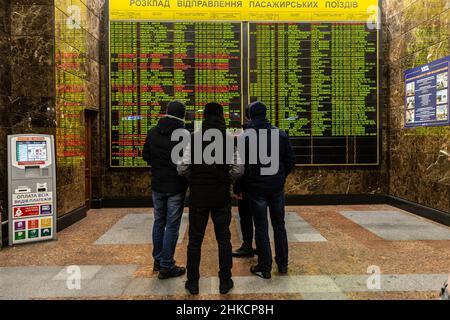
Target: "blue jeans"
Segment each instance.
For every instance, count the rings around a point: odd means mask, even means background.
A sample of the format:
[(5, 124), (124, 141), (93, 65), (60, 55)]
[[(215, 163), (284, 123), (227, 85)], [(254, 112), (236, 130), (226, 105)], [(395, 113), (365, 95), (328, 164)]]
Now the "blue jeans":
[(154, 209), (153, 240), (153, 257), (155, 261), (159, 263), (161, 267), (170, 269), (174, 267), (175, 265), (174, 255), (179, 235), (179, 230), (184, 207), (185, 193), (171, 194), (173, 193), (161, 193), (153, 191), (152, 194)]
[(284, 190), (274, 193), (268, 193), (248, 192), (248, 198), (251, 212), (253, 216), (255, 227), (255, 239), (258, 256), (258, 265), (262, 271), (270, 272), (272, 268), (272, 256), (268, 226), (267, 210), (269, 207), (270, 216), (274, 233), (275, 251), (276, 255), (275, 260), (278, 266), (285, 267), (288, 265), (288, 243), (285, 225), (285, 206)]

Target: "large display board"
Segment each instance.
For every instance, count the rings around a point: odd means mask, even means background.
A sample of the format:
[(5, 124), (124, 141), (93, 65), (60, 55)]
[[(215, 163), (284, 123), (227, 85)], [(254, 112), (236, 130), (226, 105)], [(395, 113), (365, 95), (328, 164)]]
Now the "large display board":
[(273, 123), (288, 133), (291, 138), (297, 158), (297, 163), (304, 165), (325, 165), (378, 164), (378, 109), (377, 30), (370, 30), (365, 23), (250, 23), (249, 47), (250, 101), (258, 100), (265, 101), (270, 107), (270, 118)]
[(110, 143), (111, 167), (141, 167), (147, 165), (140, 156), (148, 129), (155, 125), (171, 99), (182, 99), (191, 111), (197, 111), (197, 118), (201, 119), (201, 111), (206, 102), (215, 101), (224, 104), (228, 126), (232, 128), (240, 127), (243, 122), (243, 106), (254, 100), (264, 101), (270, 108), (269, 116), (272, 123), (287, 131), (293, 143), (299, 165), (309, 166), (338, 165), (378, 165), (380, 152), (379, 131), (378, 1), (371, 0), (347, 1), (242, 1), (238, 0), (218, 1), (169, 0), (164, 1), (131, 1), (111, 0), (109, 4), (110, 60)]
[(450, 89), (448, 84), (448, 80), (450, 69), (450, 56), (437, 60), (425, 65), (414, 68), (405, 72), (405, 86), (406, 90), (405, 101), (405, 127), (409, 128), (421, 126), (443, 126), (450, 125), (449, 110), (450, 107), (449, 100)]
[(185, 102), (189, 111), (198, 111), (198, 117), (205, 104), (211, 101), (216, 101), (223, 104), (228, 127), (239, 128), (241, 124), (242, 99), (241, 94), (241, 23), (179, 22), (131, 22), (113, 21), (110, 25), (110, 72), (111, 166), (147, 166), (141, 157), (141, 151), (149, 128), (156, 125), (161, 115), (165, 114), (167, 103), (174, 99), (179, 99)]

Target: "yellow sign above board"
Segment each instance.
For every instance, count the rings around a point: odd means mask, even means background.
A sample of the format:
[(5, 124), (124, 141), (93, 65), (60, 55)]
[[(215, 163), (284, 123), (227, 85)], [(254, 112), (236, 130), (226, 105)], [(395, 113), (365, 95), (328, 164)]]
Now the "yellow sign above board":
[(171, 21), (288, 21), (315, 21), (319, 22), (354, 21), (365, 21), (369, 23), (376, 23), (379, 15), (378, 0), (109, 0), (109, 7), (110, 20), (148, 20)]

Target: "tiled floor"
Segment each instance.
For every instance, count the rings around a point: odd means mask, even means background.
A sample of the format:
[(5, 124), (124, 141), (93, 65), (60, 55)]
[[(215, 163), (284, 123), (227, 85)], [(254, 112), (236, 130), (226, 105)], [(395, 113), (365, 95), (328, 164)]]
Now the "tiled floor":
[(450, 240), (450, 229), (443, 226), (440, 226), (404, 212), (396, 211), (383, 211), (349, 211), (341, 212), (342, 215), (373, 233), (386, 240)]
[[(152, 244), (153, 214), (149, 213), (144, 214), (140, 213), (130, 213), (125, 216), (95, 242), (95, 244), (101, 245), (124, 244)], [(188, 214), (185, 212), (181, 220), (178, 244), (182, 243), (188, 224)]]
[[(286, 212), (286, 218), (285, 218), (288, 241), (292, 243), (295, 242), (318, 242), (327, 241), (323, 236), (295, 212)], [(242, 233), (239, 222), (240, 221), (238, 213), (234, 215), (236, 222), (237, 230), (239, 237), (239, 239), (242, 240)], [(273, 231), (270, 219), (269, 220), (269, 235), (272, 242), (273, 242)]]
[[(81, 299), (85, 298), (114, 299), (358, 299), (437, 299), (440, 288), (450, 272), (450, 228), (435, 223), (386, 205), (365, 206), (288, 207), (286, 219), (290, 250), (289, 274), (283, 277), (274, 272), (272, 280), (264, 280), (250, 275), (249, 268), (257, 259), (235, 259), (233, 270), (235, 287), (229, 295), (223, 296), (218, 294), (218, 268), (217, 247), (211, 223), (208, 227), (202, 251), (201, 290), (199, 297), (192, 297), (186, 294), (183, 284), (185, 278), (158, 280), (152, 269), (151, 242), (152, 209), (113, 209), (91, 210), (87, 218), (59, 233), (57, 241), (24, 245), (3, 249), (0, 253), (0, 299), (31, 299), (42, 298)], [(182, 222), (176, 256), (177, 263), (186, 264), (187, 229), (188, 225), (186, 214)], [(236, 211), (231, 225), (233, 246), (237, 248), (240, 244), (240, 230)], [(380, 270), (380, 278), (371, 274), (372, 270)], [(76, 280), (79, 273), (80, 281)]]

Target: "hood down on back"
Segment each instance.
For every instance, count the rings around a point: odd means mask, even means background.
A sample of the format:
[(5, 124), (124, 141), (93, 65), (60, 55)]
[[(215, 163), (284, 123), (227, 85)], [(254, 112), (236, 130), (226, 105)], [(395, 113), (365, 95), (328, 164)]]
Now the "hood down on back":
[(152, 190), (163, 193), (176, 193), (185, 192), (187, 187), (187, 183), (186, 179), (178, 175), (176, 168), (176, 164), (172, 162), (171, 154), (173, 147), (179, 143), (176, 141), (171, 141), (172, 133), (177, 129), (184, 129), (184, 122), (178, 119), (168, 117), (164, 117), (159, 120), (158, 124), (149, 131), (144, 145), (143, 154), (143, 158), (152, 168)]
[(159, 120), (159, 121), (156, 127), (156, 130), (159, 134), (164, 135), (170, 135), (177, 129), (183, 128), (184, 127), (184, 123), (180, 120), (168, 117), (164, 117)]

